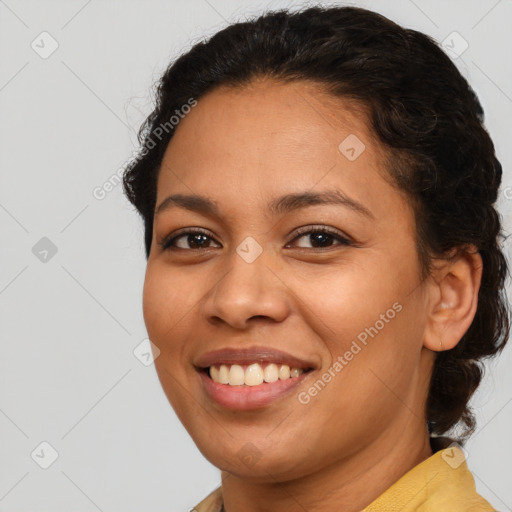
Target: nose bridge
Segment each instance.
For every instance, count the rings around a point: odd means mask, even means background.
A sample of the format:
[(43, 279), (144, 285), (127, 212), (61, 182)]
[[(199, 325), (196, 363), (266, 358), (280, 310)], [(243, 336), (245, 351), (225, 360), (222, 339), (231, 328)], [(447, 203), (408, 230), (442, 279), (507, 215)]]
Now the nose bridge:
[(252, 317), (267, 317), (280, 321), (286, 313), (287, 309), (283, 287), (271, 268), (268, 249), (264, 249), (253, 237), (246, 237), (233, 251), (229, 259), (228, 267), (209, 294), (205, 303), (205, 314), (209, 317), (217, 317), (238, 328), (243, 328), (248, 320)]

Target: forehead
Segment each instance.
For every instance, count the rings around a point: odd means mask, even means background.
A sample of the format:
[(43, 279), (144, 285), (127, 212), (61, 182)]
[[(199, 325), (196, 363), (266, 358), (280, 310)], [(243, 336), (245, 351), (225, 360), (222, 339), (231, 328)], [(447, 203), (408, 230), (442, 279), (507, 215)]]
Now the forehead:
[[(348, 135), (358, 135), (360, 140), (371, 146), (373, 151), (384, 153), (384, 149), (372, 132), (368, 120), (368, 108), (359, 101), (334, 96), (328, 93), (321, 84), (305, 80), (281, 82), (266, 78), (259, 78), (241, 87), (220, 86), (200, 98), (197, 107), (181, 121), (171, 142), (193, 142), (185, 139), (201, 134), (193, 143), (198, 147), (207, 146), (210, 141), (224, 141), (219, 149), (225, 157), (227, 147), (243, 143), (245, 150), (252, 148), (256, 151), (276, 150), (286, 158), (288, 147), (304, 156), (316, 157), (316, 153), (327, 148), (337, 150), (340, 143)], [(208, 147), (209, 153), (214, 153), (218, 146)]]
[(384, 204), (392, 199), (390, 193), (398, 194), (397, 189), (387, 190), (388, 198), (384, 197), (381, 189), (390, 187), (386, 180), (385, 159), (388, 154), (373, 134), (368, 122), (367, 109), (359, 103), (330, 95), (317, 83), (298, 81), (284, 83), (262, 78), (242, 87), (220, 87), (200, 98), (196, 107), (181, 120), (165, 153), (159, 177), (157, 204), (168, 193), (196, 193), (212, 195), (229, 202), (243, 197), (245, 201), (254, 202), (259, 196), (268, 198), (288, 192), (337, 188), (358, 200), (371, 201), (374, 194), (381, 194)]

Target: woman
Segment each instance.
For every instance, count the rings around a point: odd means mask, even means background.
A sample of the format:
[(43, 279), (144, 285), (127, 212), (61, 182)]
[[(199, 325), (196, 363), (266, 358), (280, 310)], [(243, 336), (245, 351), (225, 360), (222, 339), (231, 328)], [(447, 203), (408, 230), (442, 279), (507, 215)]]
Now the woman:
[[(476, 427), (468, 402), (482, 378), (480, 359), (501, 352), (508, 338), (509, 316), (503, 289), (508, 268), (500, 248), (501, 223), (494, 206), (502, 175), (477, 97), (448, 57), (427, 35), (403, 28), (373, 12), (354, 7), (312, 8), (297, 12), (271, 12), (251, 21), (232, 25), (188, 51), (169, 67), (159, 83), (156, 108), (141, 129), (142, 154), (124, 173), (124, 190), (144, 220), (147, 267), (143, 297), (144, 317), (150, 339), (161, 352), (155, 363), (161, 384), (176, 413), (203, 455), (222, 471), (222, 485), (194, 508), (199, 512), (306, 511), (491, 511), (493, 507), (477, 493), (461, 447)], [(451, 439), (442, 435), (458, 429), (459, 434)]]

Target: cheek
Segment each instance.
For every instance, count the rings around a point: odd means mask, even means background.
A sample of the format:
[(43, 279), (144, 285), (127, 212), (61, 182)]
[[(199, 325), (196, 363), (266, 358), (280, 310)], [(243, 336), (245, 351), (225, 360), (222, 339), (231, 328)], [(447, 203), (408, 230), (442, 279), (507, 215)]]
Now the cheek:
[(188, 409), (194, 409), (183, 390), (183, 384), (190, 376), (187, 372), (186, 355), (184, 351), (191, 327), (187, 324), (187, 312), (192, 313), (194, 303), (188, 303), (186, 295), (183, 291), (187, 289), (185, 282), (179, 282), (179, 276), (157, 263), (148, 263), (143, 290), (143, 314), (146, 327), (150, 340), (158, 346), (161, 355), (155, 360), (155, 368), (163, 389), (170, 403), (184, 424), (189, 424), (192, 420), (186, 418), (188, 414), (199, 413)]
[(380, 283), (359, 281), (358, 286), (361, 293), (351, 301), (343, 303), (343, 310), (338, 314), (337, 335), (331, 338), (330, 348), (334, 361), (342, 356), (342, 369), (338, 383), (340, 392), (350, 390), (346, 398), (350, 403), (366, 404), (368, 411), (379, 411), (386, 415), (386, 409), (392, 410), (394, 406), (400, 406), (400, 398), (405, 401), (418, 372), (425, 324), (421, 293), (410, 293), (408, 287), (400, 284), (400, 279), (387, 279), (383, 278)]
[(180, 347), (172, 340), (183, 339), (183, 333), (179, 330), (184, 328), (187, 313), (191, 312), (193, 305), (188, 303), (185, 283), (179, 281), (176, 275), (170, 273), (156, 263), (147, 266), (143, 290), (143, 316), (150, 339), (164, 352), (168, 352)]
[(161, 328), (162, 321), (168, 317), (162, 314), (165, 307), (167, 291), (166, 287), (162, 286), (158, 286), (158, 281), (151, 266), (148, 264), (145, 277), (143, 291), (143, 315), (146, 327), (152, 341), (156, 342), (156, 339), (153, 339), (153, 333), (157, 333)]
[[(307, 323), (313, 323), (325, 340), (350, 340), (376, 324), (379, 331), (397, 316), (396, 309), (402, 307), (405, 298), (403, 282), (410, 279), (406, 276), (396, 275), (391, 268), (387, 267), (383, 258), (377, 258), (369, 255), (364, 261), (351, 262), (319, 271), (301, 272), (295, 286), (298, 295), (307, 307), (300, 313), (308, 318)], [(346, 347), (340, 346), (339, 350), (344, 351)]]
[[(380, 329), (373, 316), (371, 322), (362, 321), (363, 315), (356, 320), (359, 325), (344, 326), (341, 320), (339, 330), (351, 331), (354, 335), (334, 336), (329, 339), (331, 362), (322, 367), (316, 380), (299, 390), (298, 400), (303, 408), (302, 416), (307, 419), (309, 431), (323, 432), (321, 436), (312, 436), (310, 441), (315, 443), (319, 453), (326, 448), (324, 439), (330, 439), (329, 457), (336, 457), (366, 443), (368, 439), (375, 439), (380, 435), (384, 425), (389, 425), (409, 410), (416, 410), (414, 396), (421, 348), (414, 339), (418, 331), (414, 324), (414, 318), (409, 316), (404, 307)], [(346, 444), (345, 439), (349, 439), (351, 444)], [(356, 337), (359, 332), (365, 336)], [(422, 413), (418, 409), (417, 417)]]
[[(341, 358), (341, 363), (337, 365), (339, 378), (335, 379), (339, 385), (351, 390), (350, 396), (359, 401), (365, 397), (375, 396), (376, 387), (384, 391), (387, 383), (391, 389), (405, 392), (418, 364), (423, 339), (422, 335), (425, 325), (425, 314), (421, 291), (418, 282), (416, 261), (412, 254), (409, 259), (404, 255), (402, 264), (398, 265), (394, 258), (368, 253), (369, 258), (354, 264), (339, 267), (328, 272), (303, 274), (295, 287), (305, 306), (300, 313), (323, 341), (328, 352), (322, 371), (326, 371)], [(379, 383), (379, 376), (385, 383)]]

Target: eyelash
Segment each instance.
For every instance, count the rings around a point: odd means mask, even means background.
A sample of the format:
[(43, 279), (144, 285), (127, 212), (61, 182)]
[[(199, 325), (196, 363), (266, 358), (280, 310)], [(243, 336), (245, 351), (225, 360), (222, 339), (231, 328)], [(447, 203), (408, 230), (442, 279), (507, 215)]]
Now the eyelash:
[[(347, 238), (342, 235), (338, 231), (326, 226), (306, 226), (297, 230), (296, 235), (289, 243), (291, 243), (305, 235), (310, 234), (327, 234), (332, 236), (340, 242), (339, 246), (351, 246), (355, 244)], [(201, 251), (207, 250), (209, 248), (203, 249), (186, 249), (174, 247), (172, 244), (178, 239), (188, 235), (201, 234), (213, 240), (208, 231), (202, 228), (188, 228), (187, 231), (183, 231), (168, 237), (167, 237), (159, 243), (162, 250)], [(303, 248), (299, 247), (300, 249), (325, 250), (329, 250), (331, 247), (319, 248)]]

